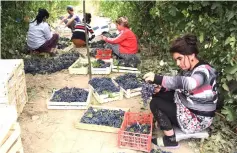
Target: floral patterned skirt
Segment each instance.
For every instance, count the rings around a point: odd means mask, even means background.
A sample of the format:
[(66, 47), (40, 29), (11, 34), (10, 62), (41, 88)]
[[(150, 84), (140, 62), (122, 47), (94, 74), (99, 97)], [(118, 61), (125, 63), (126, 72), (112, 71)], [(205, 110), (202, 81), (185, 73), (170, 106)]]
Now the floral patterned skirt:
[(193, 113), (180, 102), (180, 100), (176, 100), (177, 112), (177, 120), (181, 129), (184, 133), (193, 133), (202, 131), (210, 126), (213, 120), (213, 117), (208, 117), (197, 115)]

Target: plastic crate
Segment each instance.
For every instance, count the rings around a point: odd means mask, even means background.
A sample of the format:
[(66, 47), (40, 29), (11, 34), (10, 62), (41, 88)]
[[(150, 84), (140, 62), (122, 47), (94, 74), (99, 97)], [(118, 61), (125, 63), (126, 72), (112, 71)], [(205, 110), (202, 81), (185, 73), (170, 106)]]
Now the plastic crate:
[(78, 63), (84, 64), (88, 64), (88, 61), (84, 60), (83, 60), (79, 58), (79, 59), (72, 64), (68, 69), (69, 70), (69, 74), (88, 74), (88, 65), (87, 67), (83, 67), (77, 68), (74, 66)]
[(137, 69), (139, 68), (127, 67), (121, 66), (117, 66), (113, 64), (112, 65), (112, 72), (125, 73), (133, 73), (140, 74), (141, 72)]
[(99, 49), (97, 50), (96, 59), (110, 59), (112, 56), (112, 50), (110, 49)]
[[(122, 148), (126, 148), (136, 150), (148, 152), (152, 151), (151, 150), (151, 146), (152, 132), (153, 116), (150, 112), (149, 114), (145, 113), (138, 113), (126, 112), (125, 115), (124, 120), (120, 129), (118, 133), (118, 147)], [(125, 131), (127, 127), (137, 122), (140, 124), (149, 124), (151, 127), (149, 134), (144, 134), (129, 132)]]
[(59, 102), (51, 101), (51, 100), (53, 97), (56, 91), (57, 91), (59, 90), (55, 90), (50, 98), (47, 103), (47, 108), (50, 109), (56, 109), (61, 110), (59, 109), (70, 110), (83, 109), (87, 109), (88, 106), (91, 100), (92, 93), (91, 90), (87, 89), (83, 89), (89, 92), (87, 98), (88, 99), (84, 102)]
[(91, 66), (91, 73), (94, 74), (110, 74), (111, 72), (112, 65), (113, 59), (109, 58), (111, 59), (103, 60), (103, 61), (107, 63), (110, 63), (110, 66), (105, 68), (95, 68)]
[(113, 97), (111, 97), (107, 94), (103, 94), (99, 95), (91, 85), (89, 83), (89, 87), (92, 92), (92, 93), (97, 101), (101, 104), (110, 102), (120, 100), (124, 99), (123, 98), (123, 93), (121, 89), (120, 90), (119, 92), (112, 93), (111, 96)]
[(137, 88), (133, 89), (126, 89), (128, 90), (125, 89), (117, 83), (115, 79), (117, 78), (113, 77), (112, 79), (113, 83), (114, 83), (118, 86), (120, 86), (120, 87), (124, 94), (123, 94), (126, 98), (130, 98), (141, 95), (141, 93), (142, 87)]

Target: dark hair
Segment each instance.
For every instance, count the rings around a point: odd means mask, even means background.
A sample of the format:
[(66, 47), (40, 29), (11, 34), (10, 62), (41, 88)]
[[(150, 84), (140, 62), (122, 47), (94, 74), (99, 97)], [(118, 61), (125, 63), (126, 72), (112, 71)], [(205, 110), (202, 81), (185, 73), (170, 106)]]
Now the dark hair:
[(73, 6), (69, 5), (67, 6), (67, 10), (72, 11), (73, 11)]
[[(89, 24), (90, 24), (91, 20), (91, 13), (87, 13), (85, 14), (86, 18), (86, 23)], [(84, 17), (82, 21), (84, 22)]]
[(119, 17), (115, 22), (120, 25), (125, 27), (129, 28), (128, 19), (127, 17)]
[(46, 16), (47, 20), (49, 18), (49, 14), (47, 10), (45, 9), (39, 9), (38, 12), (38, 14), (33, 22), (36, 21), (37, 21), (37, 25), (41, 23)]
[(173, 53), (179, 53), (183, 55), (189, 55), (193, 54), (197, 55), (199, 53), (198, 46), (198, 41), (196, 36), (191, 34), (187, 34), (182, 37), (179, 37), (173, 41), (171, 46), (170, 48), (170, 52)]

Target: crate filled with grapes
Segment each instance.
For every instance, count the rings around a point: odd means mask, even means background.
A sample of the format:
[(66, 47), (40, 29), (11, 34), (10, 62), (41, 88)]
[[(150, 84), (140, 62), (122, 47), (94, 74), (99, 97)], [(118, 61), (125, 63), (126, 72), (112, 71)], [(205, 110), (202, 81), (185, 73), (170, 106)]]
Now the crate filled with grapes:
[(69, 73), (72, 74), (88, 74), (88, 61), (85, 59), (79, 58), (77, 61), (72, 64), (69, 68)]
[(103, 60), (97, 59), (99, 60), (94, 60), (91, 65), (91, 70), (92, 74), (110, 74), (111, 72), (111, 64), (112, 60)]
[(52, 95), (47, 103), (47, 108), (50, 109), (87, 109), (88, 106), (90, 102), (92, 93), (91, 92), (90, 90), (81, 88), (77, 88), (73, 87), (73, 88), (64, 87), (64, 88), (54, 91)]
[(120, 87), (113, 82), (111, 78), (105, 77), (100, 77), (102, 78), (96, 77), (94, 78), (92, 78), (89, 82), (89, 86), (92, 91), (92, 93), (97, 101), (100, 103), (104, 103), (120, 100), (124, 99), (123, 98), (123, 93)]
[(151, 151), (151, 147), (152, 131), (153, 117), (151, 113), (140, 113), (126, 112), (124, 118), (124, 120), (120, 129), (118, 133), (118, 146), (121, 148), (125, 148), (142, 151), (146, 152), (150, 152)]
[(81, 118), (75, 122), (75, 126), (77, 129), (86, 130), (97, 131), (104, 132), (115, 133), (117, 134), (121, 126), (124, 119), (124, 114), (130, 110), (127, 108), (108, 107), (104, 106), (90, 106), (85, 112)]
[(129, 73), (122, 75), (115, 78), (113, 78), (113, 81), (119, 85), (124, 93), (124, 96), (127, 98), (135, 97), (136, 96), (141, 95), (142, 85), (142, 84), (138, 79), (136, 76), (136, 74), (132, 73)]

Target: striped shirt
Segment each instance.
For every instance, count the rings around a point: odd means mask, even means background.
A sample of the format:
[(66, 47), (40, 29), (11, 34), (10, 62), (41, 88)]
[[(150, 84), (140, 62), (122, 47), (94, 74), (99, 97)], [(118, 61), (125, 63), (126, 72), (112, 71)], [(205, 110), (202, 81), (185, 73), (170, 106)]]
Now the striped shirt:
[[(77, 23), (75, 26), (75, 28), (73, 32), (72, 39), (80, 39), (86, 41), (85, 34), (85, 28), (84, 23)], [(89, 24), (86, 24), (88, 35), (89, 33), (93, 36), (92, 37), (94, 36), (95, 37), (94, 31), (93, 30)]]
[(199, 113), (199, 115), (204, 115), (203, 112), (210, 112), (207, 114), (214, 114), (216, 109), (216, 105), (218, 98), (217, 84), (216, 83), (217, 73), (215, 69), (208, 64), (202, 61), (200, 61), (194, 68), (192, 71), (185, 71), (179, 76), (160, 76), (156, 75), (154, 83), (162, 85), (165, 88), (169, 90), (175, 90), (175, 101), (180, 100), (184, 106), (185, 106), (191, 111), (196, 114)]

